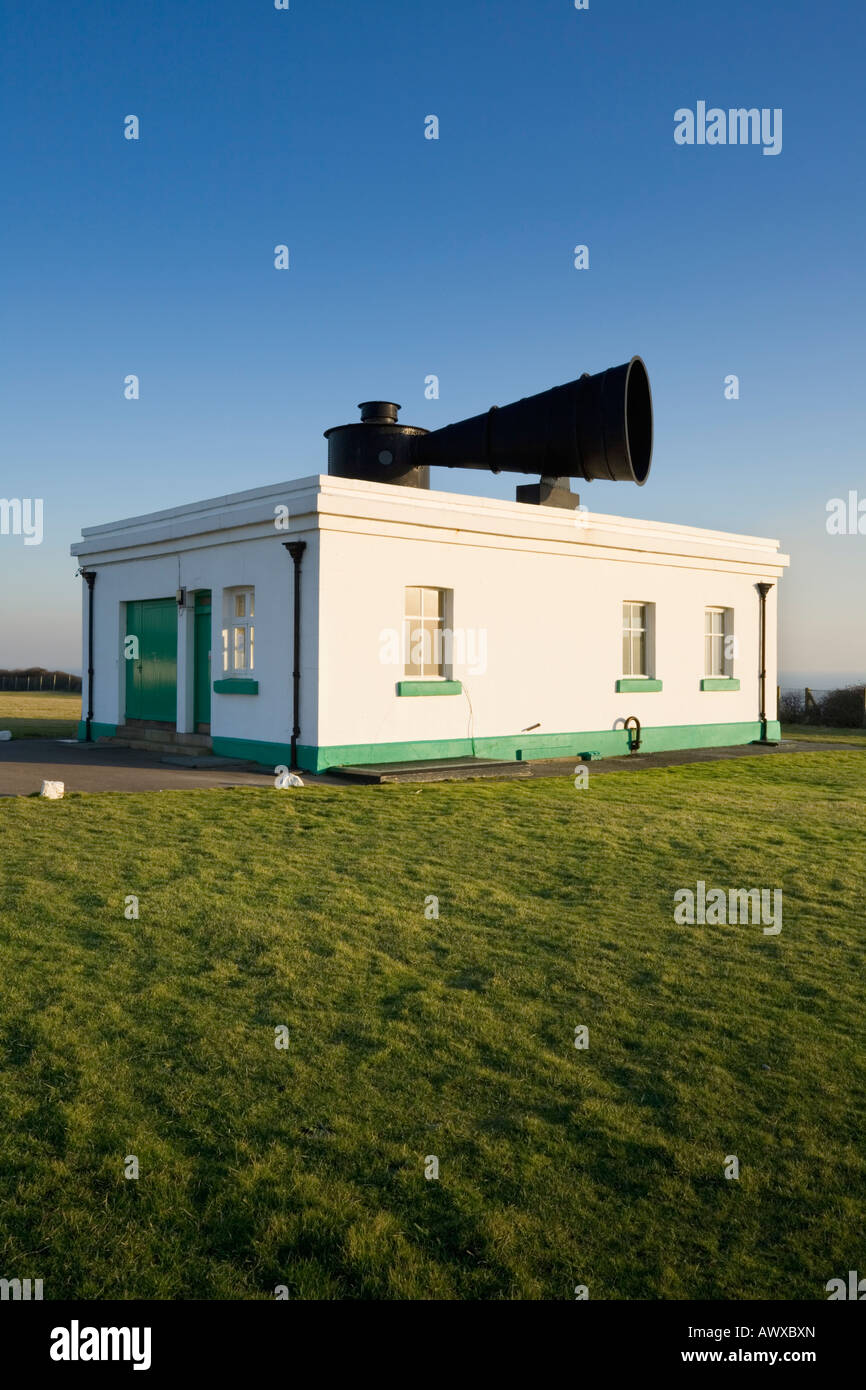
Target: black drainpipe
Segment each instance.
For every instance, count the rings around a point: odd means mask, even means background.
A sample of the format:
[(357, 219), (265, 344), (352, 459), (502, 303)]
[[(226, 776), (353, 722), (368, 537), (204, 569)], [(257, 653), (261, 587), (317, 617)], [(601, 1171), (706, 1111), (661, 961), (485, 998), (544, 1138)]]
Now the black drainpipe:
[(767, 595), (773, 586), (768, 583), (758, 583), (756, 587), (759, 593), (760, 603), (760, 706), (759, 720), (762, 726), (760, 742), (768, 742), (767, 733), (766, 690), (766, 601)]
[(291, 771), (297, 771), (297, 741), (300, 733), (299, 716), (300, 682), (300, 632), (301, 564), (306, 545), (305, 541), (283, 542), (292, 559), (294, 568), (293, 659), (293, 726), (291, 738)]
[(85, 741), (92, 742), (91, 727), (93, 716), (93, 679), (94, 675), (93, 652), (94, 606), (94, 588), (97, 572), (82, 570), (80, 572), (88, 587), (88, 708), (85, 723)]

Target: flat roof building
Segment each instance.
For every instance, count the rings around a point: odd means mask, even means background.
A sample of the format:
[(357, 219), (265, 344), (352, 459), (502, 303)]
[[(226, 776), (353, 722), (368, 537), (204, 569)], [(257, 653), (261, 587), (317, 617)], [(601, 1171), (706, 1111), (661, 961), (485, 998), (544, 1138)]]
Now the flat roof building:
[(317, 475), (88, 528), (72, 550), (84, 571), (84, 712), (80, 736), (192, 744), (268, 765), (319, 771), (336, 766), (471, 756), (519, 760), (628, 752), (627, 718), (637, 716), (646, 751), (741, 744), (780, 735), (776, 718), (776, 585), (788, 562), (775, 540), (522, 502), (482, 498), (349, 477)]

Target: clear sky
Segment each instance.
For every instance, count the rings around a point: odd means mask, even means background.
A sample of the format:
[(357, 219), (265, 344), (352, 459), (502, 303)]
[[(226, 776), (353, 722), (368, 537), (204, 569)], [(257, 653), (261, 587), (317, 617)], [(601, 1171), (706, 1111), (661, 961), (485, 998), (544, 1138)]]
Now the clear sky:
[[(44, 499), (43, 543), (0, 534), (0, 664), (80, 669), (80, 597), (68, 548), (84, 526), (327, 469), (324, 428), (357, 418), (356, 403), (369, 398), (400, 401), (403, 422), (434, 427), (642, 354), (650, 371), (657, 424), (653, 470), (646, 486), (582, 484), (590, 509), (780, 538), (792, 564), (782, 583), (782, 671), (812, 680), (866, 677), (866, 535), (828, 535), (826, 503), (853, 490), (864, 503), (864, 9), (861, 3), (734, 0), (718, 4), (632, 0), (525, 0), (293, 0), (286, 12), (269, 0), (70, 3), (6, 6), (0, 12), (2, 331), (0, 338), (0, 497)], [(676, 145), (674, 111), (707, 107), (782, 108), (782, 152), (766, 156), (760, 145)], [(435, 470), (433, 487), (511, 497), (520, 478)], [(274, 269), (275, 245), (289, 245), (290, 270)], [(123, 398), (128, 374), (140, 377), (140, 400)], [(575, 245), (589, 246), (589, 269), (574, 269)], [(739, 376), (739, 400), (724, 399), (726, 375)], [(425, 377), (439, 376), (440, 399), (425, 400)], [(124, 139), (124, 118), (139, 117), (140, 139)], [(426, 116), (439, 116), (439, 140), (424, 139)]]

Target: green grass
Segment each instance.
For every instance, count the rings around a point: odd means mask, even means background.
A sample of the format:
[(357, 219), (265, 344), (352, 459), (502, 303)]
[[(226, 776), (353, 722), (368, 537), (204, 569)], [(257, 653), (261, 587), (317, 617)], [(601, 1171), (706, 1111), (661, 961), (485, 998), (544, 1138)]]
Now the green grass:
[(824, 742), (832, 742), (866, 746), (866, 729), (848, 729), (813, 726), (805, 724), (784, 724), (782, 728), (782, 737), (787, 738), (813, 740)]
[(0, 692), (0, 729), (11, 731), (13, 738), (72, 738), (76, 736), (81, 713), (81, 694), (37, 692)]
[[(578, 1282), (596, 1299), (823, 1299), (826, 1280), (863, 1266), (864, 1100), (863, 842), (866, 829), (866, 758), (831, 751), (593, 776), (581, 792), (570, 779), (284, 792), (254, 789), (0, 801), (0, 1275), (45, 1279), (45, 1298), (269, 1298), (284, 1283), (293, 1297), (393, 1299), (570, 1299)], [(711, 886), (783, 888), (783, 933), (765, 937), (758, 926), (684, 927), (673, 924), (673, 892), (703, 879)], [(140, 920), (125, 920), (125, 895), (140, 896)], [(424, 1180), (425, 1155), (439, 1156), (440, 1180)], [(574, 1049), (575, 1025), (590, 1027), (589, 1051)], [(741, 1160), (739, 1182), (722, 1176), (728, 1154)], [(127, 1154), (139, 1156), (140, 1179), (123, 1178)], [(289, 1026), (289, 1051), (273, 1046), (278, 1024)], [(439, 920), (425, 919), (426, 896), (439, 897)]]

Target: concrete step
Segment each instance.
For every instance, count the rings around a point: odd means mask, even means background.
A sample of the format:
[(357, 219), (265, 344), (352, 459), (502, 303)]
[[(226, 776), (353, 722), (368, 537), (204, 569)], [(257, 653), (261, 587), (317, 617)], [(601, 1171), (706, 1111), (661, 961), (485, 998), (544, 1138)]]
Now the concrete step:
[(211, 746), (211, 735), (202, 733), (187, 732), (179, 733), (173, 730), (142, 728), (131, 726), (119, 726), (114, 738), (126, 740), (145, 741), (149, 744), (175, 746), (179, 741), (187, 745), (203, 748)]
[(478, 778), (517, 779), (532, 776), (529, 763), (511, 760), (505, 761), (470, 757), (434, 760), (423, 760), (401, 763), (334, 767), (329, 769), (329, 773), (353, 781), (369, 784), (378, 784), (398, 782), (426, 782)]
[(165, 742), (160, 740), (150, 740), (138, 737), (123, 737), (119, 736), (98, 740), (108, 746), (129, 748), (130, 750), (146, 752), (163, 760), (168, 755), (190, 757), (198, 757), (208, 755), (212, 746), (209, 739), (205, 744), (187, 742), (189, 736), (183, 735), (180, 741)]

